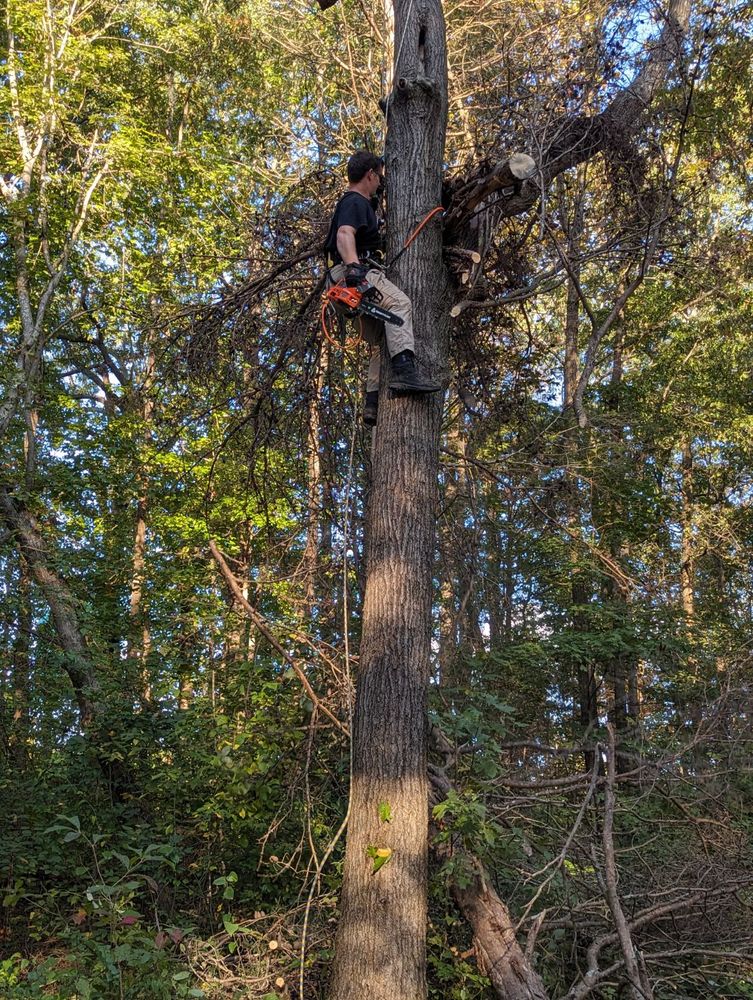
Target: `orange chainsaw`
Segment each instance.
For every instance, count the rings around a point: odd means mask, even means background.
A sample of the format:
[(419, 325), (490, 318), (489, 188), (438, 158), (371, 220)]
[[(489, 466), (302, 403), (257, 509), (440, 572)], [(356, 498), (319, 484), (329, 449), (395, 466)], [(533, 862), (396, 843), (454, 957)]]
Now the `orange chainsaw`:
[(334, 308), (340, 314), (350, 318), (362, 315), (380, 321), (399, 326), (403, 326), (403, 319), (395, 314), (377, 305), (376, 300), (382, 296), (377, 288), (364, 281), (357, 286), (348, 286), (343, 283), (338, 283), (330, 287), (325, 294), (326, 303)]

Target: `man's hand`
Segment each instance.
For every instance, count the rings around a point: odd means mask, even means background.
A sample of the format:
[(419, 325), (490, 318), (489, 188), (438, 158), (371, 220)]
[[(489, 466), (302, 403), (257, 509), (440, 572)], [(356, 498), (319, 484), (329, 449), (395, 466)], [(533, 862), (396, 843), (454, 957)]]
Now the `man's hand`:
[(367, 265), (356, 263), (351, 263), (346, 265), (345, 274), (345, 284), (349, 287), (358, 287), (366, 283), (366, 275), (369, 269)]

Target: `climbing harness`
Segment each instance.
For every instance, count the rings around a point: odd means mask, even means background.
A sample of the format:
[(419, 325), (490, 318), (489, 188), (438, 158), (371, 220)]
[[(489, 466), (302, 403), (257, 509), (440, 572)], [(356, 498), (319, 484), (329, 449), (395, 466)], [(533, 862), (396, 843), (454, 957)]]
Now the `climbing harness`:
[[(403, 325), (402, 318), (378, 306), (374, 300), (379, 294), (378, 290), (367, 283), (355, 287), (346, 285), (344, 281), (340, 281), (327, 288), (322, 297), (321, 325), (324, 335), (333, 347), (341, 349), (359, 341), (362, 335), (361, 317), (366, 316), (373, 319), (399, 326)], [(431, 219), (445, 211), (441, 205), (430, 211), (409, 235), (400, 251), (387, 263), (383, 265), (373, 260), (367, 260), (371, 266), (383, 271), (389, 270), (406, 251)], [(359, 334), (354, 338), (344, 338), (343, 325), (340, 321), (340, 335), (339, 339), (329, 323), (327, 316), (332, 310), (341, 322), (345, 318), (359, 317)]]

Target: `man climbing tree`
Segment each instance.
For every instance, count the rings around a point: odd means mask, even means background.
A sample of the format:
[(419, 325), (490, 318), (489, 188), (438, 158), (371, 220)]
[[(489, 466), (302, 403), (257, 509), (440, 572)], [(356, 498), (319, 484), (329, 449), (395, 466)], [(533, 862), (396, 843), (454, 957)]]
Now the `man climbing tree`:
[(326, 242), (330, 262), (329, 278), (336, 283), (341, 282), (368, 294), (375, 288), (380, 306), (398, 316), (402, 324), (382, 323), (365, 316), (360, 317), (364, 336), (371, 348), (365, 403), (363, 415), (364, 423), (371, 426), (376, 424), (378, 408), (382, 340), (386, 341), (391, 369), (389, 388), (394, 393), (417, 395), (438, 392), (441, 386), (420, 375), (415, 366), (413, 324), (411, 303), (407, 296), (389, 280), (373, 258), (380, 254), (382, 239), (374, 205), (382, 186), (384, 166), (382, 159), (367, 151), (358, 151), (350, 157), (347, 167), (349, 185), (345, 194), (337, 203)]

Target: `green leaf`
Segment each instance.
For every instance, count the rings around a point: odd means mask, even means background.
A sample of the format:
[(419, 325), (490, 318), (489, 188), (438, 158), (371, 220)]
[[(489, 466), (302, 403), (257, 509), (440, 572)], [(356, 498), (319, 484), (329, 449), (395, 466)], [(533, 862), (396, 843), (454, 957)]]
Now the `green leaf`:
[(391, 858), (393, 853), (391, 848), (387, 847), (378, 848), (373, 845), (369, 845), (366, 849), (367, 856), (373, 860), (372, 874), (378, 872)]
[(388, 801), (384, 801), (379, 803), (379, 818), (382, 823), (390, 823), (392, 820), (392, 810)]

